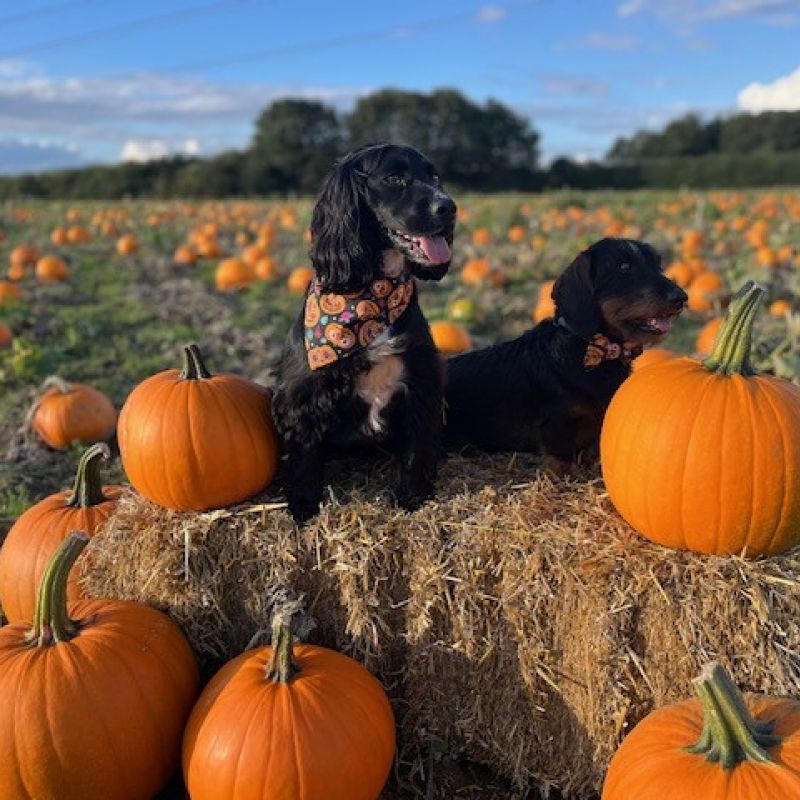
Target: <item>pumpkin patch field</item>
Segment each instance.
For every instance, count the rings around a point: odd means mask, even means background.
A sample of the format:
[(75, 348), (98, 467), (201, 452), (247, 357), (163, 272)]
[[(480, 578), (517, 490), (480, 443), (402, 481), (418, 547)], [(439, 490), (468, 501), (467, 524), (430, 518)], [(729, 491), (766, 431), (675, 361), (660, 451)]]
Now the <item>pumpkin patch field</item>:
[[(554, 477), (536, 455), (460, 453), (443, 461), (435, 499), (409, 514), (392, 503), (393, 462), (379, 455), (329, 464), (325, 503), (319, 516), (298, 530), (286, 510), (280, 446), (270, 415), (272, 372), (311, 279), (308, 228), (313, 200), (132, 201), (109, 203), (16, 202), (0, 206), (0, 542), (0, 600), (7, 625), (0, 630), (0, 698), (29, 677), (33, 697), (44, 670), (71, 672), (58, 648), (72, 647), (99, 688), (85, 701), (103, 706), (113, 694), (112, 666), (133, 709), (140, 683), (163, 719), (142, 712), (135, 734), (108, 714), (100, 731), (57, 696), (45, 720), (0, 718), (0, 730), (13, 731), (20, 748), (0, 747), (0, 761), (15, 759), (0, 798), (15, 796), (35, 772), (40, 793), (58, 783), (57, 753), (66, 748), (76, 776), (71, 796), (128, 783), (120, 798), (261, 797), (311, 799), (302, 787), (326, 787), (330, 797), (369, 798), (382, 800), (473, 798), (645, 798), (654, 741), (669, 750), (673, 771), (702, 762), (710, 782), (725, 783), (707, 763), (728, 752), (727, 770), (755, 770), (754, 761), (780, 760), (782, 786), (797, 786), (800, 713), (786, 696), (800, 697), (800, 192), (687, 192), (462, 195), (451, 270), (442, 282), (420, 285), (420, 301), (443, 355), (514, 337), (553, 313), (552, 282), (582, 249), (606, 235), (645, 240), (662, 253), (664, 271), (689, 295), (686, 309), (659, 348), (644, 351), (605, 417), (599, 464), (585, 458), (568, 477)], [(109, 768), (107, 740), (135, 752), (142, 781)], [(31, 763), (25, 736), (53, 741), (48, 764)], [(130, 659), (129, 674), (91, 645), (96, 640)], [(87, 778), (76, 737), (104, 767)], [(163, 660), (148, 657), (137, 637), (154, 636), (166, 654)], [(218, 761), (222, 740), (236, 769)]]

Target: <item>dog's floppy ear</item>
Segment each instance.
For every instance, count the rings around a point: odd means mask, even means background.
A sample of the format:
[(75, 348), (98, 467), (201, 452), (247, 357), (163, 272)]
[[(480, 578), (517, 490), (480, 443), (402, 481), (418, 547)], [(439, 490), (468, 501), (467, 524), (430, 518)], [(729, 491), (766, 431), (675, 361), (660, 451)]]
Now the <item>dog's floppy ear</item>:
[(553, 287), (552, 296), (556, 310), (556, 317), (563, 317), (570, 329), (580, 337), (588, 340), (601, 329), (602, 315), (600, 307), (595, 297), (591, 251), (584, 251), (572, 262), (557, 279)]
[(363, 197), (363, 174), (357, 170), (353, 159), (345, 159), (334, 167), (325, 180), (313, 211), (311, 223), (312, 242), (309, 255), (318, 276), (324, 286), (334, 292), (352, 291), (365, 285), (376, 276), (382, 262), (375, 220)]

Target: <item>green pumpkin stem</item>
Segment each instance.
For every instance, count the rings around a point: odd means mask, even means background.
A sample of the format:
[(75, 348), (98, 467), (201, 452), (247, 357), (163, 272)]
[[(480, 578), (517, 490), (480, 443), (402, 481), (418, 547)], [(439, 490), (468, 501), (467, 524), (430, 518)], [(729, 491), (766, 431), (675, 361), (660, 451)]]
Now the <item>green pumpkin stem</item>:
[(190, 380), (207, 379), (213, 376), (206, 367), (199, 349), (197, 345), (193, 343), (184, 347), (183, 368), (180, 377), (185, 380)]
[(50, 560), (42, 576), (37, 593), (33, 625), (27, 636), (27, 641), (35, 646), (44, 647), (69, 641), (79, 634), (78, 624), (69, 617), (67, 609), (67, 584), (69, 575), (76, 560), (89, 541), (89, 536), (85, 532), (73, 531), (61, 544)]
[(67, 501), (67, 505), (74, 508), (95, 506), (107, 501), (108, 499), (103, 492), (100, 468), (100, 461), (109, 460), (111, 455), (108, 445), (104, 443), (97, 443), (88, 448), (81, 456), (77, 469), (72, 493)]
[(727, 375), (753, 375), (757, 373), (750, 362), (753, 320), (766, 292), (763, 287), (752, 281), (748, 281), (732, 298), (716, 338), (712, 351), (703, 363), (708, 370)]
[(743, 696), (721, 664), (714, 662), (707, 665), (693, 682), (694, 688), (703, 709), (703, 730), (697, 744), (686, 748), (688, 752), (705, 756), (708, 761), (718, 763), (726, 770), (731, 770), (745, 762), (774, 763), (766, 749), (780, 744), (780, 738), (773, 735), (774, 722), (755, 720), (748, 710)]
[(293, 635), (290, 622), (290, 617), (280, 613), (276, 613), (272, 625), (272, 657), (267, 668), (267, 678), (278, 683), (289, 684), (300, 671), (293, 659)]

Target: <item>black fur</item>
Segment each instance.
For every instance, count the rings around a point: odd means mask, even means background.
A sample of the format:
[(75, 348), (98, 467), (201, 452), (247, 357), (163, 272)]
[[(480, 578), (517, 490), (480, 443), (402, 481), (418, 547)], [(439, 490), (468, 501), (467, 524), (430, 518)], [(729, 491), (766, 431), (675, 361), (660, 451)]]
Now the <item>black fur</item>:
[[(396, 500), (405, 508), (415, 509), (430, 495), (436, 474), (441, 438), (443, 395), (443, 369), (426, 321), (417, 302), (416, 291), (409, 307), (391, 327), (392, 353), (402, 359), (404, 375), (401, 386), (381, 414), (382, 430), (377, 433), (366, 426), (369, 406), (359, 395), (357, 381), (377, 363), (375, 352), (361, 351), (313, 372), (308, 366), (304, 342), (303, 309), (292, 326), (278, 371), (278, 383), (273, 405), (274, 418), (287, 454), (287, 494), (291, 513), (299, 523), (316, 514), (323, 496), (325, 454), (330, 450), (375, 443), (396, 451), (401, 471)], [(356, 291), (380, 275), (385, 250), (401, 250), (406, 270), (418, 278), (438, 280), (445, 275), (450, 263), (433, 264), (416, 248), (407, 243), (401, 234), (442, 235), (451, 245), (457, 206), (441, 188), (433, 165), (414, 148), (383, 144), (361, 148), (342, 159), (326, 178), (312, 216), (311, 261), (323, 285), (332, 292)]]
[[(583, 362), (588, 340), (600, 332), (612, 341), (645, 345), (657, 341), (661, 335), (641, 327), (644, 319), (669, 317), (680, 313), (687, 298), (685, 292), (661, 273), (661, 259), (651, 245), (622, 239), (602, 239), (580, 254), (562, 273), (552, 289), (557, 318), (545, 320), (515, 340), (449, 359), (447, 367), (445, 443), (453, 448), (471, 444), (488, 451), (539, 451), (564, 464), (573, 461), (581, 450), (596, 448), (604, 413), (615, 392), (631, 369), (619, 360), (608, 360), (588, 371)], [(556, 324), (560, 316), (566, 325)]]

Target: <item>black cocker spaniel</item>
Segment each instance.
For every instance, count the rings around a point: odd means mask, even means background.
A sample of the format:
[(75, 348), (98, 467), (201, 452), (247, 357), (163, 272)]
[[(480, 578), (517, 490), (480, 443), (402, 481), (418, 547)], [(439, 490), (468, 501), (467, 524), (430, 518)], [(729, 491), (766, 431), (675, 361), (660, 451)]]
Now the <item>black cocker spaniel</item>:
[(582, 450), (596, 450), (604, 413), (615, 391), (629, 374), (632, 360), (648, 345), (661, 340), (688, 300), (685, 292), (661, 273), (661, 258), (650, 245), (634, 240), (605, 238), (581, 253), (556, 280), (552, 294), (556, 310), (555, 317), (543, 321), (515, 340), (451, 358), (447, 363), (445, 442), (450, 449), (472, 444), (486, 451), (521, 451), (542, 452), (555, 472), (564, 472)]
[(440, 454), (443, 401), (443, 368), (428, 327), (417, 301), (415, 279), (440, 280), (449, 269), (457, 205), (443, 189), (434, 165), (414, 148), (381, 143), (358, 149), (340, 160), (326, 178), (312, 215), (310, 256), (316, 273), (299, 315), (290, 332), (279, 367), (272, 412), (287, 455), (287, 493), (291, 514), (300, 523), (317, 513), (323, 496), (323, 466), (327, 450), (375, 443), (397, 452), (401, 471), (396, 498), (401, 507), (414, 510), (431, 494)]

